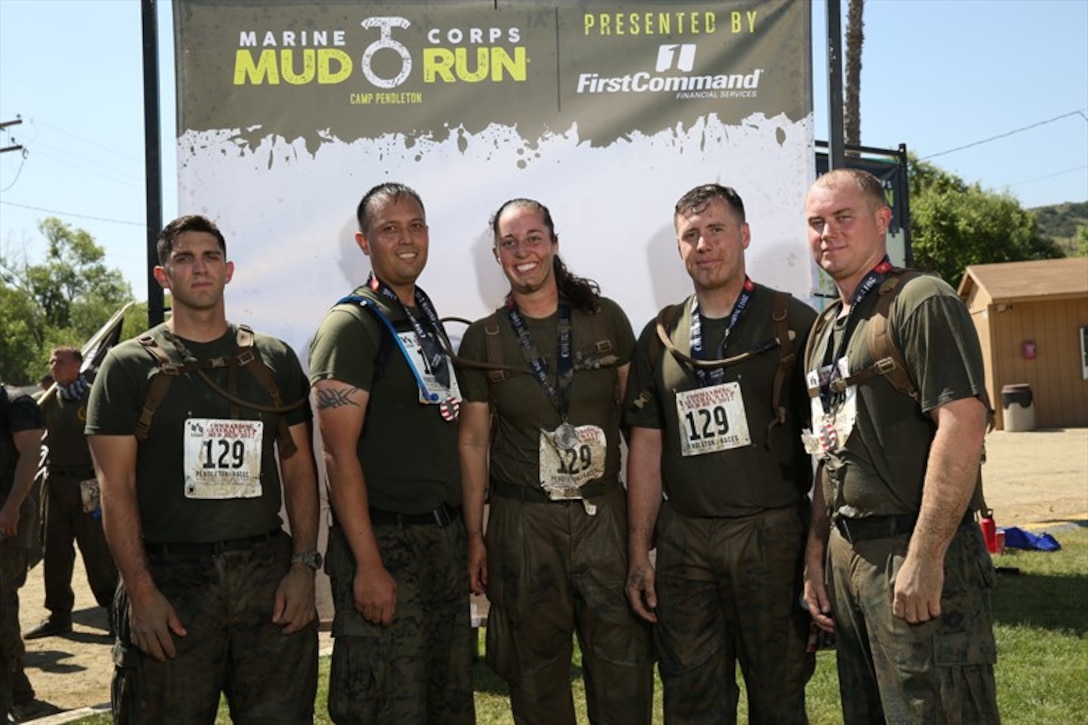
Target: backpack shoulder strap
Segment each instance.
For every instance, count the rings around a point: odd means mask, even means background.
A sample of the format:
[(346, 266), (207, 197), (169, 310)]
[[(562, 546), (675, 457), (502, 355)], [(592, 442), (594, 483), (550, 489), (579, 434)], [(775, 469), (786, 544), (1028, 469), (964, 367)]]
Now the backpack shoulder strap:
[(786, 410), (782, 402), (782, 390), (794, 366), (796, 355), (789, 327), (789, 305), (792, 297), (789, 293), (775, 290), (773, 294), (772, 301), (772, 322), (774, 334), (778, 341), (779, 361), (773, 384), (772, 401), (772, 412), (774, 417), (768, 427), (768, 432), (776, 425), (784, 423), (786, 418)]
[(369, 289), (364, 286), (358, 289), (350, 295), (341, 298), (336, 304), (349, 304), (366, 311), (379, 323), (379, 347), (374, 360), (374, 379), (376, 380), (381, 377), (387, 364), (393, 348), (392, 334), (383, 317), (384, 313), (379, 305), (380, 299), (370, 293)]
[[(503, 363), (499, 317), (496, 311), (483, 320), (485, 336), (485, 347), (487, 362), (491, 365), (499, 365)], [(496, 368), (487, 370), (487, 378), (492, 387), (506, 380), (508, 375), (506, 370)]]
[(153, 358), (158, 368), (152, 376), (136, 427), (135, 436), (139, 442), (147, 439), (155, 413), (165, 398), (174, 379), (182, 374), (194, 371), (216, 392), (236, 404), (242, 404), (257, 410), (279, 414), (277, 436), (283, 458), (289, 458), (296, 450), (283, 414), (304, 404), (306, 396), (288, 406), (284, 406), (279, 389), (272, 374), (254, 348), (254, 333), (248, 326), (240, 325), (236, 333), (236, 354), (227, 364), (246, 368), (268, 392), (273, 402), (273, 406), (265, 406), (246, 402), (223, 390), (206, 375), (204, 367), (221, 367), (223, 361), (197, 361), (179, 365), (175, 363), (150, 332), (138, 338), (138, 342)]
[[(236, 334), (236, 361), (239, 367), (248, 371), (268, 393), (275, 408), (284, 408), (281, 393), (273, 375), (255, 348), (253, 330), (244, 324), (238, 326)], [(289, 458), (297, 452), (297, 448), (293, 441), (285, 416), (281, 413), (277, 417), (277, 438), (283, 459)], [(305, 399), (304, 398), (290, 408), (299, 407)]]
[(903, 287), (905, 282), (919, 273), (897, 269), (880, 287), (875, 313), (870, 322), (870, 351), (876, 365), (883, 365), (888, 382), (898, 391), (918, 401), (919, 392), (907, 373), (905, 361), (896, 342), (888, 321), (892, 303)]
[(159, 369), (152, 375), (149, 389), (144, 401), (135, 431), (135, 436), (138, 441), (146, 440), (156, 411), (166, 396), (172, 382), (182, 371), (182, 367), (173, 362), (169, 356), (150, 333), (138, 337), (138, 342), (151, 356)]
[[(817, 318), (806, 342), (803, 361), (803, 365), (809, 365), (816, 345), (823, 334), (827, 327), (832, 321), (837, 313), (836, 305), (832, 304), (821, 312)], [(809, 397), (812, 398), (819, 396), (820, 388), (817, 386), (808, 388)]]
[(905, 360), (894, 339), (894, 334), (888, 322), (892, 304), (905, 285), (906, 281), (921, 274), (915, 271), (895, 268), (879, 286), (877, 303), (869, 324), (869, 344), (870, 354), (874, 362), (867, 367), (849, 376), (831, 382), (831, 391), (840, 392), (851, 386), (876, 376), (884, 376), (897, 391), (918, 400), (919, 392), (907, 373)]
[(656, 319), (656, 336), (650, 339), (649, 353), (651, 372), (660, 353), (668, 348), (666, 344), (669, 339), (669, 332), (677, 323), (683, 311), (683, 303), (665, 306), (659, 312)]
[[(589, 353), (593, 362), (588, 363), (594, 367), (599, 365), (603, 356), (610, 356), (615, 352), (616, 344), (610, 330), (606, 325), (605, 315), (602, 307), (598, 306), (596, 310), (587, 314), (589, 322), (588, 328), (593, 345), (593, 350)], [(616, 363), (608, 366), (610, 370), (613, 384), (613, 399), (618, 404), (622, 404), (619, 367)], [(588, 362), (584, 357), (582, 363)]]

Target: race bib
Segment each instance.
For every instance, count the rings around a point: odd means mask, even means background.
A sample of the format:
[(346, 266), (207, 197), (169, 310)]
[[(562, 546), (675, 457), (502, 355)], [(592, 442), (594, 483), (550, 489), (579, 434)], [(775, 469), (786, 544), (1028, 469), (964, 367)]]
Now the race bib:
[[(855, 425), (857, 412), (857, 386), (848, 386), (843, 393), (838, 394), (832, 405), (830, 412), (825, 412), (820, 396), (812, 397), (810, 403), (812, 418), (812, 429), (803, 432), (802, 440), (808, 453), (820, 455), (843, 449)], [(809, 371), (806, 376), (806, 385), (811, 388), (818, 387), (822, 384), (820, 371)], [(844, 357), (838, 361), (839, 374), (844, 378), (849, 376), (848, 358)], [(822, 374), (827, 375), (826, 369)]]
[(262, 496), (261, 478), (263, 422), (250, 420), (188, 419), (185, 424), (184, 438), (185, 494), (187, 498), (208, 499), (253, 498)]
[(723, 451), (751, 444), (744, 404), (739, 383), (731, 382), (677, 393), (676, 399), (681, 452), (684, 457)]
[(580, 488), (588, 482), (603, 477), (607, 450), (607, 440), (604, 432), (600, 427), (592, 425), (572, 426), (574, 433), (573, 440), (568, 441), (561, 437), (557, 440), (557, 432), (541, 430), (539, 441), (539, 470), (541, 486), (552, 500), (582, 499)]
[(100, 509), (100, 488), (97, 479), (88, 479), (79, 481), (82, 511), (85, 513), (92, 513)]
[(413, 366), (419, 374), (427, 393), (427, 397), (424, 396), (423, 390), (419, 390), (419, 402), (426, 404), (437, 404), (448, 405), (450, 400), (460, 403), (462, 399), (456, 377), (453, 373), (452, 363), (447, 355), (447, 364), (451, 372), (449, 389), (439, 383), (434, 375), (424, 352), (413, 332), (401, 332), (398, 336)]

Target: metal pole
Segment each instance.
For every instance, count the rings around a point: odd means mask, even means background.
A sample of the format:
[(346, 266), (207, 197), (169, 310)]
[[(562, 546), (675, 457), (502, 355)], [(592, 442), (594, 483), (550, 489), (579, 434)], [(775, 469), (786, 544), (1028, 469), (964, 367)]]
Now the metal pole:
[(840, 0), (827, 0), (828, 85), (829, 121), (829, 169), (844, 168), (845, 162), (843, 104), (843, 72), (842, 49), (841, 12)]
[(143, 58), (144, 124), (146, 193), (148, 322), (150, 327), (160, 324), (165, 318), (163, 291), (154, 278), (152, 270), (157, 263), (156, 240), (162, 225), (162, 168), (160, 144), (160, 128), (159, 81), (156, 0), (141, 0)]
[(903, 178), (907, 181), (907, 188), (901, 204), (901, 222), (904, 235), (904, 263), (906, 267), (913, 267), (913, 260), (912, 239), (911, 235), (910, 198), (909, 161), (907, 146), (904, 142), (898, 145), (897, 161), (902, 173)]

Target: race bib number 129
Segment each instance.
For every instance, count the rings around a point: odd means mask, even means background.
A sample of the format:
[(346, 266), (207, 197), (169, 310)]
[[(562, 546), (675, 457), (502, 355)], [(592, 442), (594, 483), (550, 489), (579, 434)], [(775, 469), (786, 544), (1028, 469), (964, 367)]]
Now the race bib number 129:
[(677, 393), (676, 400), (681, 451), (682, 456), (691, 456), (722, 451), (751, 444), (746, 415), (739, 383), (732, 382)]
[(189, 419), (185, 422), (184, 437), (185, 494), (187, 498), (204, 499), (253, 498), (261, 495), (261, 480), (263, 422), (251, 420)]
[(541, 487), (553, 500), (582, 499), (580, 490), (587, 482), (603, 477), (607, 452), (607, 439), (603, 429), (594, 425), (573, 426), (576, 439), (569, 445), (560, 443), (555, 432), (541, 430), (539, 442), (539, 468)]

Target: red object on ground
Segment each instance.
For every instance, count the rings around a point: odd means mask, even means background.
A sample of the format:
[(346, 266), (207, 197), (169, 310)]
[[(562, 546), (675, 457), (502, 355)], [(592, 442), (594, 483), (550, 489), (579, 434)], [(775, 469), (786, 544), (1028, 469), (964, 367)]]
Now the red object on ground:
[(991, 554), (996, 553), (998, 548), (997, 544), (996, 527), (993, 517), (983, 517), (980, 522), (981, 527), (987, 549)]

